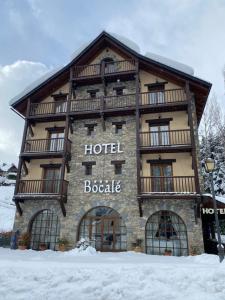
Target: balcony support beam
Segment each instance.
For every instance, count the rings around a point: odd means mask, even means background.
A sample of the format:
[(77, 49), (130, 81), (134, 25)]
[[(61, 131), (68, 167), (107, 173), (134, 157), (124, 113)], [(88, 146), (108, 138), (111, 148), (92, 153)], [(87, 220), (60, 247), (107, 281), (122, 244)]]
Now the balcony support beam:
[(194, 99), (192, 94), (190, 90), (190, 87), (189, 82), (186, 82), (186, 86), (185, 86), (187, 98), (188, 100), (188, 120), (190, 128), (191, 139), (192, 149), (192, 163), (194, 171), (195, 176), (195, 183), (196, 191), (199, 195), (200, 194), (200, 190), (199, 173), (198, 167), (197, 156), (196, 138), (195, 133), (193, 116), (192, 112), (194, 105)]

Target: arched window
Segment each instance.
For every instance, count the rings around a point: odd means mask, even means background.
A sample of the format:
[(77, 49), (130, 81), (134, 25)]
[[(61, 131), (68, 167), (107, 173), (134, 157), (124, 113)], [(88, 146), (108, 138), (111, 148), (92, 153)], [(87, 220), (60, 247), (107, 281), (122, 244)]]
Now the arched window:
[(167, 251), (171, 251), (173, 256), (181, 256), (188, 255), (188, 251), (187, 234), (186, 227), (182, 219), (176, 214), (170, 211), (160, 211), (153, 214), (148, 220), (146, 224), (146, 252), (149, 254), (163, 255)]
[(36, 215), (32, 221), (30, 230), (31, 236), (30, 248), (34, 250), (39, 250), (41, 244), (44, 244), (47, 250), (48, 249), (55, 250), (57, 242), (57, 240), (59, 237), (60, 225), (58, 216), (52, 211), (50, 210), (43, 210)]
[(126, 250), (127, 245), (126, 244), (127, 240), (126, 239), (126, 228), (124, 223), (120, 215), (114, 209), (106, 207), (97, 207), (88, 212), (82, 219), (80, 224), (79, 231), (79, 239), (84, 238), (89, 239), (93, 247), (94, 247), (99, 251), (122, 251)]

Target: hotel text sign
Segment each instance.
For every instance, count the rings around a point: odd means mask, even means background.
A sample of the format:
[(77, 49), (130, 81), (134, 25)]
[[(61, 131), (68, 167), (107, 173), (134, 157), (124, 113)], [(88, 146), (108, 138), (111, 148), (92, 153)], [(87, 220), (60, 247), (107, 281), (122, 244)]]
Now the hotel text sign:
[[(93, 181), (89, 180), (85, 180), (84, 183), (84, 192), (87, 193), (107, 193), (105, 194), (112, 193), (120, 193), (121, 191), (121, 181), (111, 180), (95, 180)], [(124, 153), (122, 152), (120, 143), (102, 143), (104, 144), (99, 144), (91, 145), (93, 144), (85, 145), (85, 155), (94, 155), (105, 154), (109, 154)]]
[[(214, 214), (214, 209), (212, 208), (202, 208), (202, 213), (205, 214)], [(225, 214), (225, 209), (219, 208), (217, 210), (218, 214)]]

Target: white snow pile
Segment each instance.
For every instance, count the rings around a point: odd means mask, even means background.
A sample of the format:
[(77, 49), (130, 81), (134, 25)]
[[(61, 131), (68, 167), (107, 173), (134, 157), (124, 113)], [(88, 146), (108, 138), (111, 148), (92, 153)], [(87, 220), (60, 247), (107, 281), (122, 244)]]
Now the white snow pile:
[(160, 55), (149, 52), (148, 51), (145, 55), (146, 57), (151, 59), (155, 61), (163, 64), (173, 68), (181, 71), (185, 73), (193, 76), (194, 74), (194, 69), (191, 67), (187, 65), (176, 61), (162, 56)]
[(88, 246), (88, 247), (84, 249), (80, 248), (75, 248), (69, 251), (65, 252), (65, 255), (70, 256), (75, 256), (79, 255), (83, 256), (96, 255), (97, 253), (96, 249), (90, 246)]
[(176, 300), (221, 300), (225, 299), (225, 286), (224, 282), (225, 274), (225, 262), (220, 264), (217, 256), (204, 254), (199, 256), (181, 257), (154, 256), (132, 252), (118, 253), (98, 253), (98, 255), (68, 255), (62, 252), (25, 250), (25, 251), (0, 248), (0, 299), (9, 300), (40, 300), (38, 299), (59, 300), (87, 300), (138, 300), (167, 300), (171, 299)]
[(12, 201), (14, 190), (14, 186), (0, 186), (0, 232), (5, 232), (10, 231), (13, 229), (13, 225), (16, 207)]

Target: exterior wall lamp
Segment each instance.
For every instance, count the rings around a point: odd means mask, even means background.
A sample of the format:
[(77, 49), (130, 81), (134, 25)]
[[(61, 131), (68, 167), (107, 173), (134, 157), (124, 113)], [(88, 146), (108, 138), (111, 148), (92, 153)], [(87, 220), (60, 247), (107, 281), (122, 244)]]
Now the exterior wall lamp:
[(224, 258), (224, 248), (222, 244), (221, 238), (219, 221), (217, 207), (217, 202), (216, 202), (214, 186), (213, 179), (213, 172), (215, 169), (215, 160), (210, 158), (209, 158), (205, 160), (205, 169), (208, 174), (209, 172), (209, 177), (211, 186), (211, 190), (213, 201), (214, 208), (215, 222), (217, 235), (218, 243), (218, 253), (220, 262), (222, 262)]

